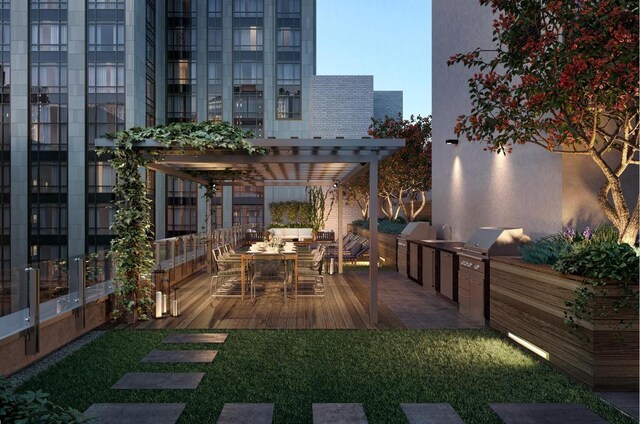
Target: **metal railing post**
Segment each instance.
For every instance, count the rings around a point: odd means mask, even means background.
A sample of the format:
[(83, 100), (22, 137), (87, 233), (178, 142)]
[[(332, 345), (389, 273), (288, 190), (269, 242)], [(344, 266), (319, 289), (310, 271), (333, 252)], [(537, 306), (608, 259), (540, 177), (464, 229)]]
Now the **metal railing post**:
[(29, 311), (29, 315), (26, 319), (31, 325), (31, 327), (27, 329), (27, 335), (25, 339), (25, 355), (34, 355), (39, 353), (40, 325), (40, 273), (38, 268), (28, 267), (23, 270), (27, 273), (27, 291), (28, 289), (27, 306)]
[(76, 329), (80, 330), (86, 328), (86, 288), (87, 266), (86, 259), (83, 257), (78, 257), (74, 259), (77, 263), (78, 283), (78, 298), (74, 299), (74, 303), (79, 304), (75, 309), (76, 325)]

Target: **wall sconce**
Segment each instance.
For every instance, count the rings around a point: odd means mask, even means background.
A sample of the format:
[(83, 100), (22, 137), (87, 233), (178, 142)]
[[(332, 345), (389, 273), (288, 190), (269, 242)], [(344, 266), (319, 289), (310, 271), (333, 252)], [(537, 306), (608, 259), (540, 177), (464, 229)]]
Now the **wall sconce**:
[(444, 142), (448, 145), (457, 145), (458, 143), (458, 139), (448, 139)]
[(337, 182), (336, 180), (333, 185), (334, 188), (338, 188), (339, 184), (338, 180)]

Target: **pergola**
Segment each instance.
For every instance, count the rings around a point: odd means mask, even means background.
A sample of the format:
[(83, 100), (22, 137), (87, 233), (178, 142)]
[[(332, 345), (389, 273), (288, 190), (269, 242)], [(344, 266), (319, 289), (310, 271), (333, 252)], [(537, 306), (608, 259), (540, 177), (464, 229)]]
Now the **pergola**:
[[(270, 149), (266, 155), (249, 156), (245, 153), (221, 150), (200, 151), (168, 148), (153, 140), (147, 140), (134, 145), (151, 158), (159, 157), (147, 165), (148, 168), (170, 175), (195, 181), (206, 185), (208, 181), (193, 175), (192, 171), (222, 171), (226, 170), (251, 171), (255, 177), (253, 181), (233, 181), (228, 184), (241, 185), (286, 186), (330, 186), (335, 183), (342, 184), (361, 172), (368, 172), (370, 196), (369, 214), (370, 222), (378, 222), (378, 162), (403, 147), (406, 142), (402, 139), (270, 139), (250, 140), (253, 145)], [(375, 324), (378, 319), (378, 266), (369, 266), (370, 289), (370, 323)], [(342, 241), (343, 237), (343, 191), (338, 189), (338, 273), (343, 273)], [(379, 260), (377, 225), (370, 225), (370, 264), (378, 264)], [(108, 139), (97, 139), (95, 147), (114, 148), (114, 141)]]

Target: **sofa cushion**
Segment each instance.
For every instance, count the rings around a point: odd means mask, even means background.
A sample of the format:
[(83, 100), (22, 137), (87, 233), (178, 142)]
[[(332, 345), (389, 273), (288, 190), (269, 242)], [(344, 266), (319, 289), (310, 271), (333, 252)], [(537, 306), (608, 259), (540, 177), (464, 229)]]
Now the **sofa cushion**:
[(283, 235), (288, 238), (297, 238), (298, 236), (298, 229), (296, 228), (284, 228), (284, 233)]
[(350, 253), (350, 256), (355, 256), (362, 248), (362, 244), (358, 242), (357, 242), (349, 249)]
[(298, 237), (301, 239), (311, 239), (313, 236), (313, 230), (310, 228), (300, 228), (298, 232)]
[(271, 231), (271, 235), (274, 237), (282, 237), (284, 234), (284, 228), (272, 228)]

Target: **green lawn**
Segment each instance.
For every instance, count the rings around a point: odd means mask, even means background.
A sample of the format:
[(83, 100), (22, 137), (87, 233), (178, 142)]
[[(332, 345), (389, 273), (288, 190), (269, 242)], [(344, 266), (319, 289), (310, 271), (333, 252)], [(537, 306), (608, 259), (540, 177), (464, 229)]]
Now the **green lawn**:
[[(180, 423), (215, 422), (225, 402), (274, 402), (276, 423), (311, 423), (311, 403), (316, 402), (362, 402), (370, 423), (405, 423), (399, 404), (405, 402), (449, 402), (466, 423), (500, 423), (498, 417), (491, 412), (488, 402), (573, 402), (582, 403), (612, 423), (634, 423), (614, 409), (601, 402), (592, 394), (529, 354), (522, 351), (492, 332), (483, 330), (435, 331), (410, 330), (394, 331), (331, 330), (287, 331), (231, 331), (227, 342), (219, 346), (219, 354), (212, 364), (139, 364), (140, 359), (153, 349), (209, 349), (208, 345), (162, 345), (161, 341), (170, 331), (111, 331), (24, 385), (22, 389), (42, 389), (50, 393), (52, 401), (63, 406), (71, 406), (82, 411), (95, 402), (187, 402)], [(198, 371), (207, 373), (196, 391), (132, 391), (110, 390), (111, 386), (128, 371)]]

